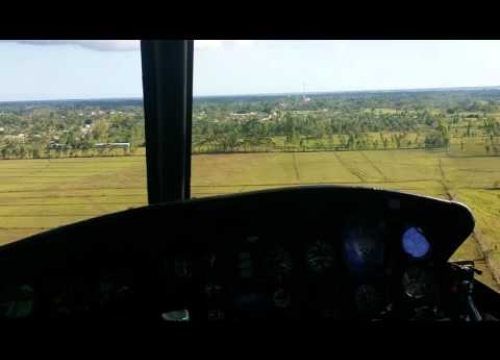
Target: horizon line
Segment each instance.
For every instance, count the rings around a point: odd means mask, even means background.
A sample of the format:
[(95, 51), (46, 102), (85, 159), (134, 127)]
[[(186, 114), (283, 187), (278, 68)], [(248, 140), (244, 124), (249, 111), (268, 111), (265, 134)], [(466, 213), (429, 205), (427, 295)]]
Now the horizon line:
[[(319, 95), (338, 94), (361, 93), (388, 92), (409, 92), (442, 91), (451, 90), (458, 91), (492, 89), (500, 90), (500, 85), (491, 85), (489, 86), (465, 86), (443, 87), (417, 88), (404, 88), (382, 89), (345, 90), (319, 91), (300, 92), (300, 91), (285, 92), (265, 93), (218, 94), (210, 95), (199, 95), (193, 96), (193, 99), (214, 98), (243, 97), (276, 96), (286, 96), (295, 95), (299, 96), (304, 95)], [(73, 101), (77, 102), (82, 101), (98, 101), (129, 100), (138, 100), (143, 101), (143, 96), (137, 96), (121, 97), (84, 98), (69, 98), (47, 99), (12, 100), (0, 100), (0, 104), (25, 103), (48, 102), (68, 102)]]

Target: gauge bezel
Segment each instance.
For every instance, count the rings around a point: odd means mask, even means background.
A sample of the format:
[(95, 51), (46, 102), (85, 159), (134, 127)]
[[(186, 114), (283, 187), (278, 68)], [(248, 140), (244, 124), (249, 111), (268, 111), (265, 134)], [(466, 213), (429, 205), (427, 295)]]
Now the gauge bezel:
[[(404, 227), (404, 229), (401, 234), (400, 239), (400, 244), (402, 251), (405, 255), (406, 258), (415, 261), (426, 260), (430, 258), (432, 253), (432, 244), (428, 239), (426, 235), (424, 230), (420, 226), (416, 225), (409, 225)], [(411, 245), (406, 245), (405, 240), (408, 238), (404, 236), (411, 230), (416, 230), (421, 239), (422, 239), (426, 242), (422, 243), (427, 247), (424, 253), (419, 256), (411, 253), (411, 251), (407, 247)], [(421, 246), (417, 245), (413, 244), (410, 246)]]

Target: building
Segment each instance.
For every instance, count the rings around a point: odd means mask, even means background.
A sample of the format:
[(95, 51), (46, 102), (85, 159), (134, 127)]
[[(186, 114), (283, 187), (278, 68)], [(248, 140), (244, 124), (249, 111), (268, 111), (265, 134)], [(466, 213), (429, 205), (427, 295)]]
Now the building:
[(98, 143), (94, 144), (95, 149), (96, 148), (107, 148), (114, 149), (118, 148), (129, 149), (130, 147), (130, 143)]

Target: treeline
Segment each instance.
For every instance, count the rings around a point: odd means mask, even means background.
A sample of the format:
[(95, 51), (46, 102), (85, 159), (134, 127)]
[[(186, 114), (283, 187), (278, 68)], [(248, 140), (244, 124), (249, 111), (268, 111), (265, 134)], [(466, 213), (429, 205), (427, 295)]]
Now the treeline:
[[(143, 110), (140, 106), (133, 106), (127, 103), (114, 108), (106, 108), (88, 105), (80, 107), (66, 102), (57, 106), (49, 107), (44, 103), (42, 108), (32, 104), (26, 104), (18, 105), (17, 111), (7, 111), (5, 106), (0, 106), (0, 158), (5, 159), (92, 156), (104, 156), (132, 154), (145, 143)], [(99, 143), (128, 143), (127, 148), (117, 149), (110, 147), (95, 147)]]
[[(193, 106), (192, 152), (277, 151), (341, 150), (372, 149), (434, 148), (448, 148), (454, 138), (456, 142), (468, 138), (482, 137), (486, 153), (498, 154), (500, 133), (500, 89), (480, 89), (473, 90), (373, 92), (353, 93), (195, 98)], [(0, 103), (0, 157), (4, 159), (116, 155), (131, 154), (145, 143), (143, 107), (141, 99)], [(95, 144), (126, 143), (130, 145), (121, 150)]]
[(8, 143), (6, 146), (4, 143), (0, 150), (0, 156), (2, 160), (15, 159), (41, 159), (79, 157), (92, 157), (115, 156), (123, 156), (136, 154), (138, 148), (117, 148), (107, 147), (99, 148), (87, 146), (65, 147), (51, 148), (50, 146), (45, 146), (34, 143)]
[[(283, 148), (303, 150), (310, 147), (330, 149), (386, 148), (447, 147), (450, 142), (450, 125), (444, 116), (433, 115), (425, 110), (420, 112), (412, 112), (404, 111), (392, 113), (359, 112), (344, 113), (318, 112), (310, 114), (290, 111), (277, 110), (263, 120), (255, 116), (241, 120), (230, 119), (225, 121), (211, 118), (194, 119), (193, 128), (193, 151), (197, 152), (224, 151), (244, 151), (267, 148), (271, 151)], [(423, 134), (412, 140), (409, 134)], [(373, 133), (379, 134), (379, 136), (368, 136)]]
[(485, 151), (493, 147), (492, 143), (500, 136), (500, 124), (496, 112), (500, 111), (500, 90), (494, 89), (469, 90), (376, 92), (277, 96), (206, 98), (195, 100), (193, 119), (193, 152), (266, 151), (277, 151), (291, 149), (304, 150), (313, 149), (357, 149), (424, 148), (449, 147), (452, 136), (459, 140), (480, 135), (489, 136), (491, 140), (485, 139)]
[[(267, 112), (278, 104), (289, 110), (319, 110), (327, 108), (332, 111), (346, 112), (381, 108), (412, 111), (435, 109), (451, 114), (459, 112), (495, 112), (500, 110), (500, 89), (484, 89), (458, 90), (397, 91), (357, 92), (293, 95), (245, 96), (195, 98), (193, 106), (195, 112), (219, 113), (242, 112)], [(311, 101), (303, 102), (304, 95)]]

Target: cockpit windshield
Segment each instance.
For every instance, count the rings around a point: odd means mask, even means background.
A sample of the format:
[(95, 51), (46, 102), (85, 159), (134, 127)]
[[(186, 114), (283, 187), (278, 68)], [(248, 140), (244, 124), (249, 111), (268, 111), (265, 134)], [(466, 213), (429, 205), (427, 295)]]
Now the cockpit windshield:
[[(479, 279), (495, 289), (500, 285), (500, 229), (497, 225), (500, 207), (500, 41), (326, 41), (200, 40), (194, 42), (194, 59), (191, 154), (191, 197), (196, 198), (266, 189), (311, 185), (346, 185), (397, 190), (462, 202), (472, 209), (476, 219), (476, 228), (468, 241), (452, 256), (452, 260), (474, 260), (483, 273)], [(52, 228), (94, 217), (147, 204), (145, 120), (142, 95), (140, 42), (136, 40), (76, 41), (18, 41), (0, 41), (0, 227), (0, 246)], [(409, 227), (404, 236), (404, 251), (416, 257), (425, 256), (429, 246), (419, 227)], [(357, 249), (348, 249), (353, 257), (360, 255)]]

